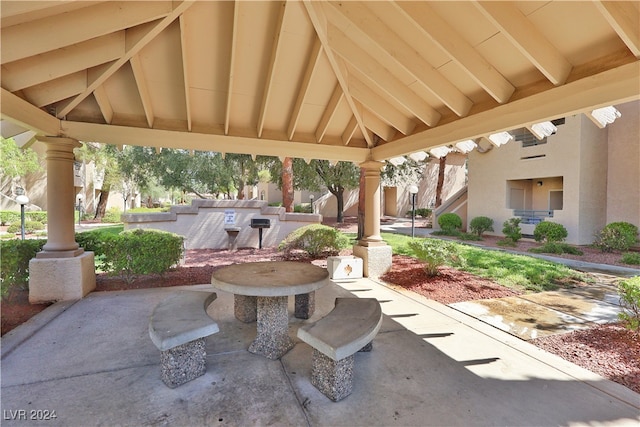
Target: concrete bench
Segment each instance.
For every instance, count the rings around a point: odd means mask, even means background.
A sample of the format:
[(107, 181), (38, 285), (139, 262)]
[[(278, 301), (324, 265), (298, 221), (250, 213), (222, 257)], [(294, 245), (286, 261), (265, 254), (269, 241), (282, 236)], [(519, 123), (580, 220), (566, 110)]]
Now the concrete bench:
[(154, 309), (149, 322), (149, 333), (152, 341), (161, 352), (161, 378), (168, 387), (173, 388), (192, 380), (204, 374), (206, 370), (206, 352), (204, 338), (220, 331), (217, 323), (209, 317), (206, 311), (208, 307), (217, 297), (216, 293), (193, 291), (178, 291), (159, 303)]
[(351, 394), (353, 387), (353, 376), (354, 354), (359, 351), (370, 351), (372, 347), (372, 341), (382, 325), (382, 312), (379, 302), (372, 298), (337, 298), (334, 309), (326, 316), (314, 323), (303, 326), (298, 329), (297, 336), (313, 348), (311, 383), (319, 390), (333, 401), (338, 401)]

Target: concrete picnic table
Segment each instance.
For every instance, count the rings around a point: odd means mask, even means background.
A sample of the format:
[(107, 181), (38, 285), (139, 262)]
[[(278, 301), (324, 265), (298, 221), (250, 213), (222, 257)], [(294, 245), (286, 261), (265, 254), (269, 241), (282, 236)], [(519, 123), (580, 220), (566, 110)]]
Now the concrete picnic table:
[[(303, 308), (299, 308), (296, 300), (296, 317), (308, 318), (313, 310), (315, 290), (320, 289), (328, 283), (328, 270), (308, 263), (285, 261), (268, 261), (260, 262), (237, 264), (221, 268), (213, 273), (211, 281), (214, 288), (234, 294), (234, 309), (237, 319), (246, 322), (257, 320), (257, 336), (248, 349), (251, 353), (262, 355), (270, 359), (278, 359), (292, 348), (294, 343), (288, 334), (288, 296), (294, 295), (302, 301)], [(251, 315), (255, 311), (255, 318)]]

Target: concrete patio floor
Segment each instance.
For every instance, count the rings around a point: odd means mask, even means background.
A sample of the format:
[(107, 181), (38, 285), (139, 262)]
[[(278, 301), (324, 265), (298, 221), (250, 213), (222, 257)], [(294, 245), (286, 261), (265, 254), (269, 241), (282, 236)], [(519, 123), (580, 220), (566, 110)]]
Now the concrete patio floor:
[[(335, 297), (376, 297), (381, 303), (385, 317), (371, 353), (356, 353), (354, 393), (336, 404), (310, 385), (311, 348), (297, 339), (295, 347), (280, 360), (272, 361), (246, 351), (255, 334), (255, 324), (243, 324), (233, 317), (233, 295), (220, 292), (209, 313), (220, 325), (220, 333), (207, 338), (207, 374), (175, 389), (168, 389), (160, 379), (159, 353), (148, 336), (148, 318), (154, 306), (177, 288), (167, 288), (114, 292), (96, 292), (77, 302), (58, 303), (2, 338), (1, 389), (2, 425), (121, 426), (163, 425), (180, 426), (222, 425), (331, 426), (483, 426), (494, 425), (521, 426), (579, 425), (638, 426), (640, 422), (640, 395), (544, 351), (505, 332), (441, 304), (411, 294), (402, 293), (370, 279), (330, 285), (317, 292), (315, 317), (306, 321), (291, 317), (290, 334), (293, 338), (300, 324), (318, 319), (333, 309)], [(49, 421), (29, 420), (31, 416), (45, 415), (41, 411), (55, 411), (56, 418)], [(186, 288), (211, 292), (211, 285), (205, 284)]]

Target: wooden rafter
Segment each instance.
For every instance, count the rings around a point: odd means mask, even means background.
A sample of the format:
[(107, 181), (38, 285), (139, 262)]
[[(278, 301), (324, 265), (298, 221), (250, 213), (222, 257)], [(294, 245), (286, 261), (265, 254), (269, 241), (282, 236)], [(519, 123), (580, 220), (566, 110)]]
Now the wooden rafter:
[(142, 103), (148, 126), (152, 129), (154, 121), (154, 114), (150, 94), (140, 59), (138, 55), (133, 55), (130, 60), (131, 65), (137, 86), (139, 95)]
[(593, 1), (600, 12), (622, 40), (627, 46), (636, 58), (640, 58), (640, 13), (637, 2), (625, 1)]
[(312, 48), (312, 50), (302, 81), (299, 86), (298, 93), (288, 127), (287, 131), (288, 139), (292, 141), (300, 116), (305, 100), (307, 97), (314, 74), (318, 68), (319, 60), (321, 56), (322, 48), (320, 41), (316, 39)]
[(545, 77), (555, 85), (563, 84), (571, 72), (572, 66), (564, 57), (535, 27), (519, 10), (513, 3), (504, 1), (499, 3), (487, 1), (477, 1), (475, 3), (479, 9), (522, 54), (534, 64)]
[(326, 132), (331, 120), (334, 116), (339, 105), (341, 101), (344, 97), (344, 94), (338, 85), (336, 85), (329, 102), (323, 114), (318, 126), (316, 130), (316, 138), (318, 142), (321, 142)]
[(410, 22), (414, 22), (423, 33), (439, 46), (474, 79), (477, 83), (499, 103), (504, 103), (508, 101), (515, 90), (514, 86), (491, 65), (465, 40), (431, 8), (424, 2), (409, 2), (397, 3), (393, 2), (394, 6), (399, 8)]
[(145, 46), (184, 12), (188, 8), (195, 2), (186, 0), (181, 3), (170, 13), (157, 23), (136, 43), (129, 47), (124, 55), (112, 64), (100, 77), (96, 79), (80, 94), (66, 104), (58, 114), (59, 118), (64, 117), (97, 88), (101, 85), (135, 55), (139, 53), (141, 49)]
[(235, 1), (233, 3), (233, 19), (230, 51), (229, 66), (229, 72), (225, 116), (224, 131), (225, 135), (229, 134), (230, 123), (231, 119), (231, 105), (234, 88), (235, 65), (238, 25), (240, 19), (239, 2)]
[(96, 88), (93, 94), (99, 107), (102, 114), (107, 124), (111, 123), (113, 119), (114, 112), (103, 85)]
[(187, 54), (186, 25), (187, 25), (183, 14), (179, 16), (180, 31), (180, 36), (181, 54), (182, 62), (183, 80), (187, 125), (188, 132), (192, 130), (192, 120), (191, 109), (190, 92), (189, 65)]

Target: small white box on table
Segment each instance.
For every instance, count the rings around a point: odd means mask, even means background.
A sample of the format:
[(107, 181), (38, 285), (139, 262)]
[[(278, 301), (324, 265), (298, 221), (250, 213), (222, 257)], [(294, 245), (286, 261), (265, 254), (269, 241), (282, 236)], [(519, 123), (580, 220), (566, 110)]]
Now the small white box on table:
[(363, 278), (363, 259), (355, 256), (332, 256), (327, 258), (327, 267), (330, 279), (337, 280), (352, 279)]

